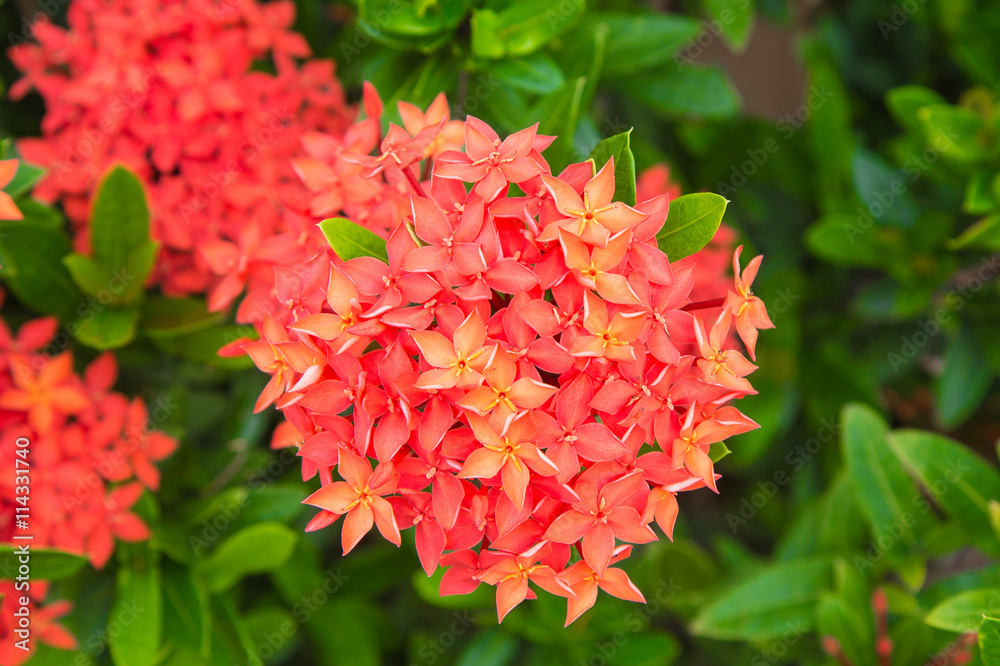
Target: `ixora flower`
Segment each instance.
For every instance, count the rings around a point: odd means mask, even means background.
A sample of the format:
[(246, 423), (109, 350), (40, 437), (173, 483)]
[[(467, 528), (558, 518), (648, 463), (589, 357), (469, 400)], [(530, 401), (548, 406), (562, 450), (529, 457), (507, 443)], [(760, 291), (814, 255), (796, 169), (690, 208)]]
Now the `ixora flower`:
[(531, 127), (501, 140), (485, 123), (470, 117), (464, 124), (464, 152), (453, 123), (439, 113), (419, 114), (405, 107), (406, 129), (394, 125), (381, 137), (381, 101), (370, 86), (364, 96), (368, 116), (347, 131), (350, 141), (308, 136), (309, 156), (296, 166), (314, 193), (313, 211), (351, 210), (357, 225), (338, 218), (321, 224), (338, 256), (319, 246), (313, 260), (277, 269), (274, 293), (256, 305), (267, 312), (258, 341), (231, 345), (230, 354), (243, 348), (271, 378), (257, 409), (273, 404), (287, 417), (272, 446), (297, 446), (306, 480), (317, 476), (321, 486), (304, 502), (319, 509), (307, 529), (322, 529), (342, 519), (342, 551), (350, 552), (373, 527), (398, 546), (402, 531), (413, 526), (420, 562), (428, 575), (443, 566), (442, 594), (467, 594), (482, 584), (495, 585), (499, 619), (539, 589), (568, 599), (567, 625), (593, 605), (600, 591), (640, 603), (644, 596), (618, 565), (636, 545), (657, 540), (657, 528), (671, 538), (681, 492), (716, 487), (715, 444), (758, 426), (729, 403), (754, 391), (746, 377), (757, 368), (740, 353), (733, 326), (752, 349), (756, 328), (772, 325), (750, 288), (759, 260), (742, 273), (703, 302), (691, 301), (698, 271), (691, 262), (678, 267), (658, 247), (656, 237), (667, 217), (670, 195), (657, 193), (631, 206), (618, 199), (612, 158), (597, 171), (589, 160), (554, 175), (542, 154), (552, 140)]
[[(45, 203), (59, 200), (77, 229), (76, 248), (85, 252), (89, 208), (99, 180), (111, 164), (121, 162), (143, 179), (149, 193), (153, 236), (162, 246), (155, 275), (157, 283), (171, 295), (208, 293), (212, 309), (223, 309), (248, 286), (272, 282), (273, 266), (296, 254), (302, 262), (312, 253), (306, 239), (320, 239), (309, 215), (307, 190), (295, 173), (291, 158), (306, 155), (301, 139), (313, 131), (341, 135), (353, 118), (330, 60), (304, 60), (310, 51), (303, 37), (289, 29), (295, 19), (293, 2), (204, 2), (197, 0), (71, 0), (67, 13), (68, 30), (44, 20), (32, 24), (35, 42), (12, 46), (9, 57), (24, 76), (10, 87), (15, 100), (35, 89), (47, 104), (41, 138), (20, 139), (18, 149), (27, 162), (47, 167), (33, 194)], [(0, 220), (10, 211), (0, 194)], [(0, 184), (7, 167), (0, 163)]]
[[(146, 489), (154, 491), (159, 488), (159, 472), (155, 464), (170, 455), (177, 447), (177, 441), (161, 432), (149, 430), (145, 406), (141, 399), (130, 399), (111, 390), (118, 372), (115, 357), (106, 352), (88, 365), (81, 376), (74, 371), (72, 354), (66, 350), (53, 356), (47, 351), (56, 346), (57, 321), (53, 316), (26, 322), (14, 336), (4, 321), (0, 320), (0, 440), (12, 443), (22, 437), (30, 441), (31, 521), (32, 546), (57, 548), (87, 556), (94, 567), (103, 568), (112, 554), (116, 540), (141, 541), (150, 538), (149, 527), (131, 510)], [(45, 583), (32, 581), (31, 601), (39, 610), (32, 612), (34, 636), (63, 650), (75, 646), (75, 641), (55, 620), (69, 610), (64, 601), (39, 608), (45, 596)], [(0, 478), (0, 542), (11, 544), (16, 533), (19, 502), (13, 473)], [(19, 664), (29, 655), (22, 650), (3, 651), (11, 642), (3, 639), (0, 656), (3, 664)], [(0, 464), (13, 471), (18, 449), (11, 444), (0, 449)], [(0, 607), (0, 618), (7, 618), (14, 605), (12, 601)], [(0, 582), (0, 593), (5, 592), (6, 583)], [(4, 620), (3, 628), (15, 625)]]

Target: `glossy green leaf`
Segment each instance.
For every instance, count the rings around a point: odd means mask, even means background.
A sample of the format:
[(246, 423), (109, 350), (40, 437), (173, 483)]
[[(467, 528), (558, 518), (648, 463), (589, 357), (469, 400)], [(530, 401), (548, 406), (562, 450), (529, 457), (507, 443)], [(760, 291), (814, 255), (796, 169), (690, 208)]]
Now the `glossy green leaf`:
[(77, 309), (84, 303), (84, 298), (62, 260), (71, 250), (69, 242), (62, 234), (47, 228), (18, 222), (3, 224), (0, 233), (0, 275), (17, 298), (28, 307), (40, 313), (56, 315), (65, 322), (77, 316)]
[(123, 167), (114, 167), (101, 181), (91, 210), (90, 229), (91, 246), (94, 259), (113, 271), (125, 269), (128, 258), (145, 243), (149, 241), (149, 211), (143, 186), (137, 177)]
[(813, 615), (815, 604), (821, 593), (830, 587), (832, 580), (831, 565), (828, 559), (781, 562), (767, 567), (748, 580), (723, 589), (694, 619), (689, 627), (694, 635), (725, 640), (769, 640), (782, 636), (792, 626), (799, 628), (804, 632), (813, 626)]
[(899, 430), (889, 434), (887, 442), (906, 470), (917, 478), (947, 515), (961, 525), (969, 537), (981, 548), (991, 553), (1000, 552), (1000, 543), (991, 528), (990, 501), (1000, 497), (1000, 472), (961, 443), (935, 433), (916, 430)]
[(888, 109), (899, 123), (908, 129), (915, 130), (920, 129), (920, 121), (918, 117), (918, 112), (921, 108), (934, 104), (942, 104), (946, 101), (940, 94), (931, 89), (916, 85), (908, 85), (891, 89), (886, 94), (886, 105)]
[(982, 118), (971, 109), (943, 104), (923, 106), (917, 113), (928, 144), (947, 157), (963, 163), (972, 163), (985, 159), (991, 151), (985, 147), (981, 135), (988, 130)]
[(918, 549), (917, 527), (926, 523), (927, 515), (920, 510), (920, 496), (887, 442), (888, 428), (881, 416), (870, 407), (858, 404), (850, 404), (843, 409), (841, 417), (841, 443), (849, 474), (853, 480), (858, 502), (867, 520), (875, 542), (880, 549), (897, 552)]
[(321, 230), (336, 254), (344, 261), (354, 258), (365, 256), (374, 257), (388, 263), (388, 257), (385, 240), (368, 230), (344, 218), (332, 218), (323, 221), (319, 225)]
[(364, 21), (377, 26), (384, 31), (404, 37), (422, 37), (431, 36), (455, 28), (463, 19), (470, 4), (469, 0), (440, 0), (420, 6), (413, 2), (402, 2), (398, 0), (359, 0), (358, 5), (359, 14)]
[(632, 129), (602, 140), (591, 152), (589, 158), (593, 160), (597, 170), (601, 170), (610, 159), (614, 158), (615, 193), (614, 200), (623, 202), (630, 206), (634, 206), (636, 202), (636, 180), (635, 163), (630, 146), (630, 136)]
[(298, 538), (297, 534), (283, 524), (270, 522), (250, 526), (237, 532), (221, 543), (208, 559), (200, 562), (196, 569), (211, 591), (217, 594), (229, 588), (241, 578), (247, 575), (267, 572), (283, 565), (291, 556)]
[(163, 624), (162, 611), (162, 587), (159, 555), (146, 543), (119, 543), (117, 547), (120, 566), (117, 572), (114, 603), (109, 619), (110, 654), (116, 666), (154, 666), (161, 646)]
[(731, 451), (728, 447), (725, 442), (715, 442), (710, 445), (709, 455), (713, 463), (717, 463), (731, 453)]
[(963, 327), (958, 336), (949, 341), (944, 357), (944, 369), (935, 386), (935, 391), (940, 419), (945, 428), (952, 429), (961, 424), (975, 412), (985, 398), (993, 381), (993, 372), (989, 365), (982, 361), (985, 356), (968, 327)]
[(646, 13), (636, 14), (609, 12), (588, 13), (581, 27), (592, 32), (600, 25), (611, 35), (627, 35), (628, 39), (613, 39), (608, 42), (604, 74), (608, 76), (631, 73), (655, 67), (671, 60), (676, 53), (700, 34), (702, 23), (692, 17), (670, 13)]
[(986, 614), (995, 613), (1000, 601), (1000, 588), (983, 588), (960, 593), (945, 600), (933, 608), (925, 617), (925, 622), (931, 626), (953, 632), (974, 632), (978, 630)]
[(980, 658), (985, 666), (1000, 666), (1000, 619), (990, 616), (986, 616), (979, 627), (978, 632), (978, 642), (980, 653)]
[(537, 52), (522, 58), (511, 58), (500, 60), (489, 69), (503, 85), (535, 94), (547, 94), (559, 89), (565, 84), (565, 79), (561, 70), (548, 54), (541, 52)]
[(729, 201), (719, 195), (712, 193), (694, 193), (681, 196), (670, 202), (666, 223), (656, 237), (659, 248), (666, 253), (671, 261), (675, 261), (695, 253), (700, 250), (711, 241), (719, 227)]
[(565, 0), (557, 4), (538, 3), (534, 0), (517, 0), (498, 11), (491, 9), (473, 10), (471, 23), (472, 31), (472, 50), (474, 55), (486, 58), (498, 58), (506, 56), (522, 56), (535, 52), (578, 20), (586, 8), (585, 0)]
[(87, 557), (54, 548), (39, 547), (32, 545), (30, 540), (15, 542), (11, 544), (0, 544), (0, 578), (11, 580), (16, 576), (21, 564), (20, 555), (17, 548), (23, 545), (29, 546), (29, 555), (30, 576), (31, 580), (62, 580), (78, 572), (88, 562)]
[(141, 311), (136, 306), (120, 308), (104, 307), (94, 303), (90, 309), (68, 327), (76, 339), (89, 347), (102, 351), (120, 348), (133, 341), (137, 333)]
[(159, 297), (146, 301), (143, 310), (143, 315), (140, 327), (143, 333), (152, 337), (171, 337), (190, 333), (206, 329), (222, 320), (224, 314), (208, 312), (206, 303), (200, 298), (175, 298)]

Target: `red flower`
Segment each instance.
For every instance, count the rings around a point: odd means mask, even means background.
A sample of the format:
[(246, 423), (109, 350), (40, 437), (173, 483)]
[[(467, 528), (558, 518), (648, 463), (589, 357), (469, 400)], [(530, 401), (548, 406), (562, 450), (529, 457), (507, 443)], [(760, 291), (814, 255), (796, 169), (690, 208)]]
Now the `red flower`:
[[(428, 574), (443, 566), (441, 594), (467, 594), (483, 582), (497, 587), (498, 617), (536, 594), (531, 585), (569, 599), (568, 623), (594, 604), (598, 589), (641, 603), (642, 595), (614, 563), (628, 556), (631, 544), (655, 541), (654, 520), (670, 538), (678, 515), (677, 493), (717, 485), (710, 445), (757, 426), (728, 403), (754, 391), (745, 377), (756, 368), (737, 351), (730, 329), (739, 304), (723, 307), (728, 259), (703, 279), (700, 264), (668, 261), (653, 240), (666, 216), (669, 196), (653, 193), (634, 208), (614, 201), (614, 169), (610, 162), (594, 177), (591, 163), (572, 165), (555, 177), (540, 154), (550, 140), (530, 128), (503, 140), (474, 117), (464, 122), (465, 153), (455, 150), (457, 132), (437, 100), (425, 117), (410, 105), (399, 106), (405, 125), (379, 137), (381, 103), (373, 89), (365, 86), (365, 117), (345, 132), (345, 141), (313, 135), (307, 141), (310, 160), (296, 162), (311, 192), (309, 198), (387, 238), (387, 263), (371, 257), (301, 263), (291, 254), (274, 295), (254, 292), (255, 305), (269, 314), (258, 321), (262, 339), (245, 347), (271, 379), (258, 405), (277, 404), (299, 433), (280, 437), (299, 441), (305, 479), (318, 475), (322, 486), (305, 501), (321, 509), (307, 529), (321, 529), (344, 516), (343, 550), (352, 550), (374, 524), (391, 543), (400, 543), (399, 530), (413, 527), (421, 566)], [(708, 332), (698, 310), (720, 310)], [(736, 290), (749, 295), (749, 274), (743, 274)], [(708, 289), (708, 303), (692, 303), (693, 294)], [(516, 182), (528, 196), (505, 196)], [(584, 559), (570, 563), (574, 545)]]

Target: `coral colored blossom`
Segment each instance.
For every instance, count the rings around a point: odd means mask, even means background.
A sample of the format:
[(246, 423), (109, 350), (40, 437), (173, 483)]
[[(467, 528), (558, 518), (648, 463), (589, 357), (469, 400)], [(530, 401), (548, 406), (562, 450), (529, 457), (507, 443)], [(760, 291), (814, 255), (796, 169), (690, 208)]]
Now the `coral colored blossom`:
[[(243, 346), (260, 369), (272, 377), (256, 407), (277, 406), (288, 420), (275, 435), (273, 447), (297, 446), (305, 479), (318, 478), (319, 487), (304, 502), (319, 509), (307, 529), (316, 530), (340, 522), (345, 554), (375, 530), (395, 545), (411, 526), (421, 564), (428, 575), (443, 566), (441, 594), (467, 594), (482, 584), (495, 586), (499, 619), (539, 590), (568, 599), (567, 624), (591, 607), (600, 591), (640, 603), (645, 598), (619, 565), (637, 545), (672, 536), (679, 494), (705, 487), (718, 490), (712, 445), (758, 426), (731, 404), (754, 391), (747, 378), (756, 368), (742, 353), (733, 326), (752, 351), (755, 329), (770, 324), (750, 287), (760, 259), (726, 285), (713, 276), (711, 300), (694, 302), (699, 267), (671, 264), (654, 239), (665, 220), (671, 194), (655, 193), (632, 206), (616, 201), (613, 160), (596, 171), (588, 161), (553, 174), (543, 154), (552, 139), (530, 127), (503, 139), (478, 118), (464, 121), (464, 138), (434, 104), (426, 114), (402, 105), (406, 127), (391, 126), (384, 136), (379, 132), (382, 104), (372, 87), (365, 87), (365, 118), (347, 131), (350, 141), (316, 135), (307, 138), (310, 157), (296, 166), (314, 194), (311, 205), (328, 214), (342, 214), (385, 237), (388, 262), (367, 256), (342, 261), (317, 244), (313, 259), (280, 267), (273, 297), (257, 305), (269, 314), (260, 325), (261, 339)], [(345, 175), (358, 187), (344, 188)]]
[[(40, 138), (22, 138), (17, 145), (24, 159), (48, 169), (33, 193), (44, 202), (60, 201), (77, 230), (75, 244), (84, 251), (89, 204), (99, 179), (114, 162), (124, 163), (146, 183), (152, 215), (152, 234), (162, 245), (154, 280), (172, 295), (208, 293), (212, 309), (227, 307), (246, 288), (270, 289), (274, 266), (290, 259), (303, 262), (312, 253), (309, 242), (319, 238), (309, 206), (308, 190), (296, 174), (292, 159), (306, 155), (302, 140), (312, 131), (341, 135), (353, 117), (330, 60), (306, 60), (310, 51), (303, 37), (289, 29), (295, 19), (293, 2), (201, 2), (197, 0), (72, 0), (67, 11), (67, 30), (42, 19), (31, 26), (35, 42), (13, 46), (8, 54), (23, 76), (10, 87), (15, 100), (35, 89), (47, 105)], [(9, 208), (0, 195), (0, 220)], [(0, 184), (5, 167), (0, 162)]]
[[(112, 390), (118, 371), (115, 357), (107, 352), (90, 363), (81, 375), (75, 371), (72, 352), (50, 353), (59, 347), (56, 318), (50, 317), (26, 322), (14, 336), (4, 321), (0, 320), (0, 439), (7, 444), (0, 451), (0, 465), (9, 470), (22, 469), (26, 461), (30, 470), (30, 530), (32, 547), (50, 547), (85, 555), (93, 566), (101, 569), (112, 555), (117, 540), (140, 541), (150, 538), (150, 528), (132, 510), (146, 489), (157, 490), (161, 475), (156, 465), (178, 447), (175, 438), (149, 428), (149, 418), (142, 399), (130, 399)], [(70, 609), (64, 601), (43, 607), (45, 582), (31, 580), (33, 638), (67, 650), (76, 642), (55, 620)], [(24, 506), (16, 492), (14, 473), (0, 478), (0, 542), (10, 544), (17, 533), (17, 508)], [(11, 641), (0, 641), (0, 663), (20, 664), (28, 655), (22, 651), (3, 652)], [(8, 595), (0, 609), (2, 619), (13, 613), (13, 596)], [(26, 448), (13, 446), (21, 437), (30, 442)], [(0, 635), (12, 623), (0, 622)], [(7, 583), (0, 583), (0, 593), (4, 592)]]

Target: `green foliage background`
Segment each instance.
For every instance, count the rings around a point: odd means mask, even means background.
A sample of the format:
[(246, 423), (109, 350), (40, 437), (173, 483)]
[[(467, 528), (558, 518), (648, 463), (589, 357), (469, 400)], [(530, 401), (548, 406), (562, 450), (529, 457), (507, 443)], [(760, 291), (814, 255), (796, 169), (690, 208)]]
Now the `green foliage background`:
[[(298, 503), (307, 494), (294, 454), (267, 450), (273, 414), (248, 416), (265, 378), (242, 362), (213, 360), (213, 349), (240, 332), (192, 302), (175, 303), (140, 294), (119, 304), (124, 315), (78, 340), (81, 348), (121, 347), (122, 386), (160, 408), (158, 425), (183, 437), (183, 446), (165, 465), (162, 493), (144, 497), (141, 511), (156, 533), (149, 544), (118, 546), (117, 562), (98, 573), (52, 554), (53, 597), (76, 601), (68, 623), (82, 643), (79, 656), (42, 649), (32, 664), (338, 664), (497, 665), (832, 664), (820, 648), (820, 635), (834, 635), (857, 666), (876, 666), (871, 591), (880, 586), (888, 593), (895, 666), (921, 666), (961, 633), (981, 630), (974, 664), (1000, 664), (1000, 536), (1000, 475), (997, 471), (1000, 353), (1000, 118), (995, 109), (1000, 86), (1000, 1), (957, 0), (786, 3), (781, 0), (693, 0), (656, 8), (627, 0), (361, 0), (357, 5), (300, 0), (298, 25), (318, 54), (332, 58), (352, 95), (371, 79), (392, 109), (397, 99), (424, 105), (446, 91), (455, 116), (478, 115), (504, 133), (533, 124), (560, 138), (548, 153), (555, 169), (588, 156), (599, 140), (629, 130), (637, 170), (666, 159), (687, 191), (713, 191), (731, 200), (726, 219), (765, 260), (757, 288), (778, 328), (761, 334), (754, 395), (740, 405), (762, 429), (730, 440), (719, 495), (683, 495), (675, 540), (641, 548), (629, 571), (650, 602), (644, 607), (605, 597), (572, 627), (563, 630), (564, 602), (547, 596), (521, 606), (498, 628), (490, 588), (459, 598), (440, 598), (418, 565), (411, 540), (400, 548), (369, 538), (348, 559), (339, 557), (339, 527), (303, 535), (307, 514)], [(791, 40), (806, 77), (802, 105), (779, 118), (747, 114), (734, 85), (720, 69), (691, 58), (709, 45), (739, 52), (763, 22)], [(31, 99), (0, 105), (0, 135), (35, 135), (43, 109)], [(28, 205), (28, 216), (59, 257), (69, 252), (57, 212)], [(6, 228), (0, 264), (17, 267), (17, 241), (32, 245), (23, 224)], [(0, 6), (0, 32), (18, 34), (25, 5)], [(69, 259), (71, 293), (87, 269)], [(16, 322), (30, 313), (8, 304), (3, 316)], [(36, 296), (14, 290), (25, 306), (39, 308)], [(9, 83), (13, 69), (2, 59), (0, 73)], [(773, 75), (758, 68), (748, 85)]]

